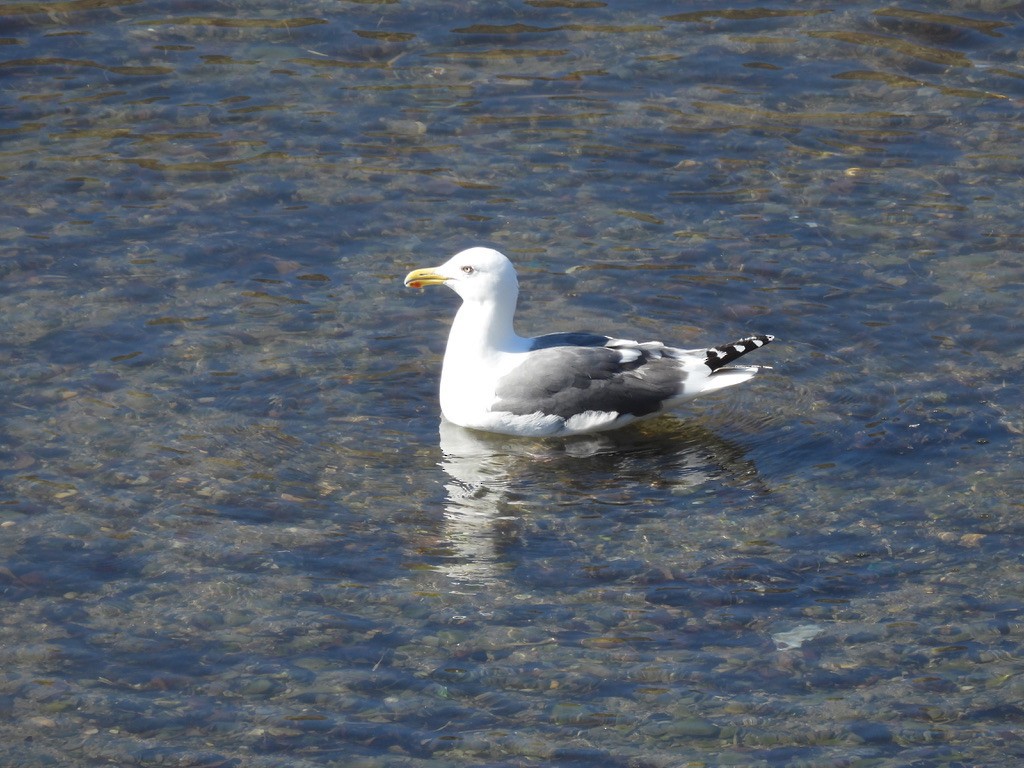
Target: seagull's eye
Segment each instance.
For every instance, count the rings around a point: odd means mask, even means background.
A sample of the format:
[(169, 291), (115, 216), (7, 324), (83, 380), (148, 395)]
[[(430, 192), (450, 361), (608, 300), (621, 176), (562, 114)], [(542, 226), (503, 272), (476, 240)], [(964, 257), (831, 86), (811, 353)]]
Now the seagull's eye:
[(467, 265), (462, 267), (461, 266), (461, 271), (464, 273), (468, 275), (473, 274), (475, 270), (472, 266)]

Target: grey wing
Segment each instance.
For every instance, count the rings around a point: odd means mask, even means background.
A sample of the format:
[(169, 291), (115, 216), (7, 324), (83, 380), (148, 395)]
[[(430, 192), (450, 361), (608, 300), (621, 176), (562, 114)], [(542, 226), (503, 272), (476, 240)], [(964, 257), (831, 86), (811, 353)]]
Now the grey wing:
[(586, 331), (577, 331), (573, 332), (560, 332), (547, 334), (531, 339), (531, 351), (555, 347), (568, 346), (577, 347), (600, 347), (611, 341), (610, 337)]
[(493, 409), (524, 415), (540, 412), (565, 418), (587, 411), (599, 411), (642, 416), (657, 412), (664, 401), (680, 393), (686, 374), (678, 362), (656, 350), (647, 350), (633, 346), (623, 349), (600, 346), (551, 346), (538, 349), (527, 354), (523, 363), (500, 379), (495, 390), (497, 401)]

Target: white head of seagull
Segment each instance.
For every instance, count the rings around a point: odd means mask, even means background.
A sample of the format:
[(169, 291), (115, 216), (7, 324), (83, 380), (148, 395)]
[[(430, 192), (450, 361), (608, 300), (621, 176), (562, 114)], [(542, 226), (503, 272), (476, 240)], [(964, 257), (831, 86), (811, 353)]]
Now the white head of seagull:
[(464, 302), (456, 316), (449, 340), (449, 351), (452, 351), (452, 341), (457, 339), (460, 344), (475, 347), (477, 355), (483, 351), (523, 351), (530, 346), (513, 332), (513, 319), (518, 298), (518, 279), (512, 263), (501, 253), (493, 249), (482, 247), (474, 247), (460, 252), (439, 267), (412, 271), (405, 279), (405, 286), (418, 288), (433, 285), (445, 285), (457, 293)]
[(447, 420), (461, 426), (515, 435), (534, 436), (577, 434), (616, 428), (702, 394), (745, 381), (757, 373), (759, 367), (727, 365), (745, 353), (771, 342), (770, 335), (752, 336), (726, 345), (689, 350), (677, 349), (656, 341), (640, 343), (587, 332), (554, 333), (532, 338), (519, 337), (512, 329), (519, 285), (514, 268), (504, 255), (490, 248), (476, 247), (461, 251), (440, 267), (414, 270), (405, 277), (405, 286), (447, 285), (464, 300), (453, 322), (443, 362), (440, 390), (441, 409)]
[(416, 270), (407, 276), (405, 282), (407, 286), (414, 287), (436, 284), (444, 284), (460, 295), (464, 301), (488, 301), (496, 295), (507, 294), (518, 295), (518, 282), (515, 270), (509, 259), (496, 250), (483, 247), (473, 247), (458, 253), (443, 265), (432, 269)]

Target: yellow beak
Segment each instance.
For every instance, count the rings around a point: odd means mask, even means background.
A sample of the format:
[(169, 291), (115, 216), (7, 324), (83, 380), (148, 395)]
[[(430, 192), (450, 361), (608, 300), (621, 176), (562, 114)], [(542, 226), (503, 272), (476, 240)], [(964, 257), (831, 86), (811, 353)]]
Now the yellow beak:
[(433, 269), (417, 269), (409, 273), (405, 278), (404, 283), (406, 287), (420, 288), (432, 285), (442, 285), (450, 279), (445, 277)]

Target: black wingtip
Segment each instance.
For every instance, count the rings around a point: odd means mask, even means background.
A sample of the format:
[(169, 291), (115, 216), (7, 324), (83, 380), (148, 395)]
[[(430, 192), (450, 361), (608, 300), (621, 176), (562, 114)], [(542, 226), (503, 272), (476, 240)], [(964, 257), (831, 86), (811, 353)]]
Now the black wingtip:
[(712, 371), (716, 370), (728, 364), (749, 352), (771, 343), (775, 336), (768, 334), (747, 337), (731, 343), (707, 349), (707, 357), (705, 363)]

